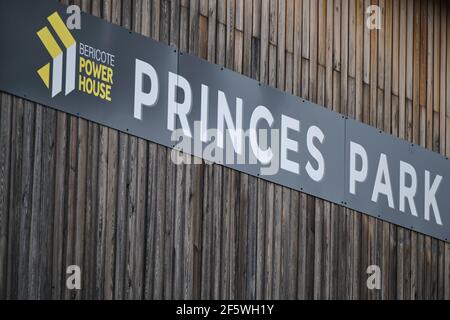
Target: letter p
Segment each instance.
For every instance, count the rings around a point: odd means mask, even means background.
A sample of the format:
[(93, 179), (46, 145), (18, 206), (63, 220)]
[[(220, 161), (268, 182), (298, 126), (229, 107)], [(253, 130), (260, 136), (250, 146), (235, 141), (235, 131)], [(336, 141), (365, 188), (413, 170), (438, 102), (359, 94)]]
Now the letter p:
[[(136, 59), (135, 70), (135, 84), (134, 107), (134, 117), (142, 121), (142, 106), (151, 107), (155, 105), (158, 99), (159, 92), (159, 88), (158, 77), (155, 69), (149, 64), (138, 59)], [(151, 82), (151, 87), (149, 92), (144, 92), (144, 78), (145, 76), (149, 78)]]
[[(367, 154), (363, 146), (351, 141), (350, 144), (350, 160), (349, 183), (349, 189), (350, 193), (355, 194), (356, 192), (356, 182), (364, 182), (367, 177), (368, 169), (368, 161)], [(358, 155), (361, 160), (361, 169), (358, 170), (356, 166), (356, 158)]]

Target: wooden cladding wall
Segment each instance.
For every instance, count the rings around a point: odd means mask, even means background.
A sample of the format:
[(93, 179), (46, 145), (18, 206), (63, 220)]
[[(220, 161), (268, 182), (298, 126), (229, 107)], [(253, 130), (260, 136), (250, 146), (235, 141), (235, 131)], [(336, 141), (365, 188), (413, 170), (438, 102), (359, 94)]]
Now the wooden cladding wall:
[[(308, 298), (381, 299), (450, 298), (450, 245), (437, 240), (307, 195), (216, 165), (175, 166), (170, 159), (170, 150), (155, 144), (7, 94), (1, 94), (0, 125), (0, 298), (108, 299), (231, 298), (276, 298), (299, 299)], [(190, 0), (74, 0), (85, 11), (288, 92), (305, 98), (440, 153), (450, 155), (450, 5), (445, 1), (406, 0)], [(378, 4), (383, 11), (381, 31), (371, 31), (365, 28), (364, 10), (371, 4)], [(78, 264), (82, 272), (82, 290), (70, 291), (65, 288), (66, 266)], [(380, 266), (382, 273), (382, 290), (368, 290), (366, 268), (373, 264)]]

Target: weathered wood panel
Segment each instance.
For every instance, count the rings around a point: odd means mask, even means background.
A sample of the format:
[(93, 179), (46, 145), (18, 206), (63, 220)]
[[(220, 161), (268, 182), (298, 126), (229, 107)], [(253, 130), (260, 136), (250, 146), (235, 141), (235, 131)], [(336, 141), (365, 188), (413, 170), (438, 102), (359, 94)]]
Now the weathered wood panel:
[[(35, 298), (72, 299), (157, 299), (186, 298), (385, 299), (450, 299), (450, 245), (423, 235), (284, 187), (196, 159), (199, 164), (175, 166), (171, 160), (171, 150), (146, 141), (0, 92), (0, 299)], [(446, 1), (402, 0), (91, 0), (65, 1), (82, 6), (83, 10), (119, 25), (231, 69), (262, 82), (302, 97), (440, 153), (450, 155), (450, 7)], [(371, 3), (382, 7), (382, 31), (370, 31), (365, 26), (365, 10)], [(69, 292), (65, 287), (66, 266), (78, 264), (82, 270), (82, 290)], [(366, 268), (372, 264), (380, 265), (382, 273), (382, 290), (368, 290)]]

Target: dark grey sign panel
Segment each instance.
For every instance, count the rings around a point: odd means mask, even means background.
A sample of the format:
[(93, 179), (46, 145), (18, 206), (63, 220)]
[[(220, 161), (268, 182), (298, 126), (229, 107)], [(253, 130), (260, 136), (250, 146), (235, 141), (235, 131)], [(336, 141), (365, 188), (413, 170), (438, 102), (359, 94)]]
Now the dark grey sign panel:
[[(191, 148), (196, 156), (223, 164), (231, 168), (236, 169), (297, 190), (302, 191), (339, 203), (343, 200), (343, 191), (342, 184), (344, 180), (344, 152), (343, 145), (345, 130), (345, 119), (339, 114), (313, 104), (298, 97), (292, 96), (273, 88), (261, 84), (254, 80), (187, 54), (181, 54), (179, 58), (179, 75), (188, 80), (192, 90), (192, 109), (188, 116), (188, 121), (193, 132), (193, 122), (201, 120), (201, 85), (208, 86), (208, 123), (207, 128), (218, 128), (218, 109), (219, 91), (224, 92), (231, 116), (236, 126), (236, 98), (240, 98), (242, 102), (242, 128), (244, 132), (245, 155), (247, 160), (245, 164), (231, 163), (225, 161), (221, 162), (214, 158), (208, 159), (208, 153), (203, 153), (214, 140), (203, 143), (201, 148)], [(262, 106), (269, 110), (274, 122), (269, 126), (266, 120), (258, 122), (257, 130), (267, 129), (267, 146), (271, 148), (273, 155), (270, 165), (265, 165), (258, 161), (254, 164), (249, 164), (248, 160), (252, 153), (248, 131), (252, 116), (258, 106)], [(319, 152), (323, 160), (324, 173), (314, 176), (318, 181), (314, 180), (307, 170), (319, 170), (319, 165), (315, 157), (313, 147), (307, 145), (307, 132), (313, 133), (315, 128), (324, 134), (321, 142), (316, 138), (312, 138), (313, 145)], [(289, 118), (298, 123), (298, 130), (291, 128), (287, 129), (286, 138), (283, 139), (282, 122)], [(282, 151), (283, 147), (287, 150), (285, 158), (293, 164), (298, 174), (283, 168)], [(295, 151), (288, 148), (289, 140), (296, 144)], [(193, 137), (196, 142), (200, 141), (199, 133)], [(224, 147), (233, 148), (230, 143), (224, 143)], [(182, 128), (179, 120), (177, 128)]]
[(449, 213), (450, 205), (450, 198), (448, 194), (450, 187), (450, 164), (446, 157), (428, 151), (417, 145), (413, 145), (359, 122), (349, 119), (346, 128), (346, 205), (353, 209), (367, 213), (375, 217), (427, 234), (446, 241), (450, 238), (450, 217)]
[[(165, 121), (167, 114), (167, 94), (168, 72), (177, 72), (178, 53), (171, 47), (134, 33), (87, 14), (82, 14), (81, 30), (70, 30), (76, 42), (76, 75), (75, 90), (65, 95), (65, 76), (67, 72), (66, 63), (68, 54), (58, 36), (47, 19), (56, 10), (63, 19), (67, 18), (66, 7), (54, 1), (19, 0), (9, 1), (0, 1), (0, 40), (3, 45), (0, 51), (1, 70), (0, 77), (0, 88), (4, 91), (33, 100), (41, 104), (109, 126), (159, 143), (166, 146), (171, 146), (170, 137), (171, 131), (167, 130)], [(111, 90), (111, 102), (79, 90), (80, 62), (80, 45), (91, 47), (114, 56), (113, 79)], [(134, 105), (135, 59), (150, 61), (158, 73), (160, 94), (156, 105), (151, 108), (143, 108), (142, 121), (134, 118)], [(52, 83), (48, 89), (39, 77), (37, 70), (46, 63), (50, 63), (51, 73), (55, 67), (52, 58), (36, 33), (46, 26), (63, 52), (62, 75), (62, 91), (52, 98)], [(151, 90), (150, 80), (144, 79), (144, 89)]]

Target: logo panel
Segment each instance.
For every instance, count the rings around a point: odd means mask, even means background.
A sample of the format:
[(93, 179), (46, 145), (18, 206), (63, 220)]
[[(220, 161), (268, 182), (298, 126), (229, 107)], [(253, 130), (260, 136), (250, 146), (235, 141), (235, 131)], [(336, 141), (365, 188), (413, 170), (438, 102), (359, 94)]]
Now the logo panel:
[[(44, 27), (37, 32), (37, 35), (46, 49), (52, 59), (52, 62), (46, 64), (37, 70), (39, 76), (47, 88), (51, 90), (52, 98), (59, 94), (62, 90), (63, 66), (64, 53), (57, 41), (50, 31), (48, 27)], [(58, 13), (54, 11), (47, 19), (63, 46), (66, 53), (65, 88), (65, 95), (67, 95), (75, 89), (76, 65), (76, 41), (66, 26)], [(50, 84), (50, 75), (51, 77), (51, 87)]]

